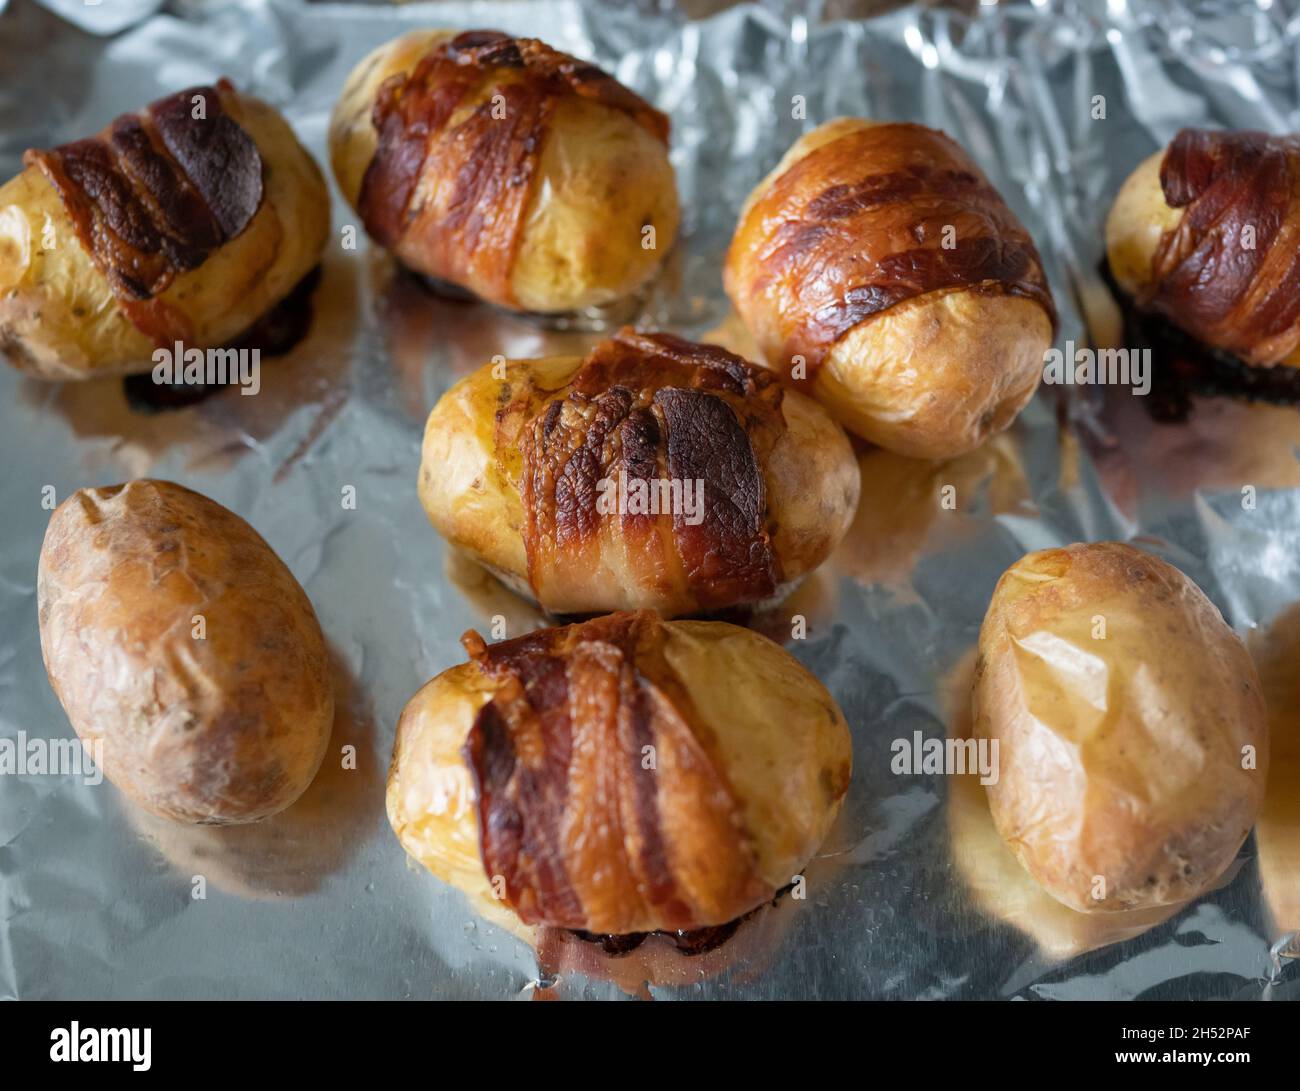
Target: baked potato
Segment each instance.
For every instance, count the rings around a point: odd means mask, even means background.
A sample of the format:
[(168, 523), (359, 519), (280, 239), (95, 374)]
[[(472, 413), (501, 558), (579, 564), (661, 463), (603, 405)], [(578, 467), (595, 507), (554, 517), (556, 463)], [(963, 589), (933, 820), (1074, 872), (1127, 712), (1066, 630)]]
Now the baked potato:
[(491, 363), (454, 385), (433, 408), (425, 431), (418, 490), (430, 520), (443, 535), (513, 588), (555, 614), (578, 614), (647, 607), (669, 616), (775, 601), (826, 558), (849, 527), (859, 494), (858, 470), (846, 435), (814, 401), (795, 391), (784, 391), (773, 375), (719, 348), (624, 329), (583, 356)]
[(149, 371), (157, 348), (218, 348), (232, 343), (294, 291), (319, 263), (329, 232), (329, 200), (322, 174), (277, 110), (221, 80), (215, 87), (194, 87), (115, 120), (96, 137), (25, 155), (25, 170), (0, 188), (0, 350), (14, 365), (37, 379), (71, 380)]
[(1295, 262), (1296, 238), (1300, 230), (1300, 196), (1291, 181), (1300, 169), (1300, 138), (1262, 133), (1183, 129), (1166, 149), (1149, 157), (1124, 181), (1106, 222), (1106, 248), (1112, 277), (1139, 310), (1155, 313), (1205, 346), (1229, 353), (1250, 366), (1300, 366), (1300, 263)]
[(674, 174), (668, 158), (669, 119), (602, 71), (538, 42), (489, 31), (426, 30), (409, 33), (373, 51), (350, 74), (330, 122), (330, 155), (338, 186), (372, 238), (412, 270), (468, 290), (483, 300), (514, 310), (557, 313), (607, 304), (635, 292), (655, 273), (675, 240), (679, 217)]
[(102, 745), (105, 776), (132, 800), (158, 815), (183, 823), (219, 824), (253, 822), (284, 810), (306, 790), (320, 766), (331, 731), (334, 698), (324, 639), (308, 598), (282, 561), (245, 521), (212, 500), (175, 484), (144, 479), (110, 487), (78, 490), (51, 515), (39, 561), (37, 591), (41, 646), (49, 679), (76, 732), (88, 746)]
[[(951, 892), (960, 906), (972, 902), (987, 916), (1015, 927), (1034, 942), (1042, 956), (1053, 962), (1064, 962), (1092, 950), (1131, 939), (1168, 919), (1183, 908), (1182, 903), (1127, 911), (1078, 913), (1052, 896), (1022, 867), (996, 829), (990, 813), (988, 794), (977, 770), (949, 776), (946, 804), (950, 857), (960, 884)], [(965, 740), (972, 736), (971, 691), (978, 649), (972, 648), (958, 663), (945, 681), (944, 694), (950, 738)]]
[(746, 629), (719, 622), (666, 622), (646, 611), (616, 614), (487, 646), (473, 631), (463, 639), (471, 661), (438, 674), (407, 703), (399, 722), (387, 793), (388, 818), (405, 851), (439, 878), (461, 888), (481, 905), (507, 909), (522, 923), (611, 935), (699, 929), (730, 922), (765, 902), (793, 880), (828, 833), (849, 783), (852, 747), (839, 707), (818, 681), (779, 646)]
[(1008, 427), (1035, 391), (1055, 329), (1055, 309), (1033, 241), (970, 158), (948, 135), (920, 126), (839, 117), (802, 136), (744, 204), (724, 269), (725, 289), (770, 366), (817, 397), (847, 429), (883, 447), (912, 457), (947, 458), (963, 454)]
[(998, 743), (1000, 775), (987, 791), (996, 829), (1025, 868), (1057, 901), (1082, 912), (1142, 909), (1182, 902), (1207, 890), (1232, 861), (1255, 821), (1263, 800), (1268, 758), (1267, 722), (1259, 678), (1245, 647), (1199, 588), (1175, 567), (1126, 544), (1105, 542), (1032, 552), (1013, 565), (999, 580), (981, 630), (973, 696), (974, 736)]

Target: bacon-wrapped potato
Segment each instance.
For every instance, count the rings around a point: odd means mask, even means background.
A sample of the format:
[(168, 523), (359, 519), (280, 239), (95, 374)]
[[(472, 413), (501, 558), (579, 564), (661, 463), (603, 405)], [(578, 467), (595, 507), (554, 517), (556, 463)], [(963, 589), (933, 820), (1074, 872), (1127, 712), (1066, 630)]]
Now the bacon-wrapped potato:
[(1300, 366), (1300, 138), (1255, 132), (1230, 132), (1183, 129), (1166, 149), (1148, 158), (1128, 178), (1117, 195), (1106, 224), (1106, 245), (1112, 276), (1138, 309), (1157, 314), (1201, 343), (1255, 366)]
[(981, 630), (973, 701), (974, 737), (997, 743), (998, 780), (987, 788), (996, 829), (1028, 872), (1057, 900), (1081, 912), (1143, 909), (1180, 903), (1209, 890), (1232, 861), (1259, 814), (1268, 772), (1268, 727), (1259, 678), (1246, 648), (1202, 591), (1181, 571), (1155, 557), (1122, 543), (1102, 542), (1030, 553), (1008, 569), (997, 585)]
[(335, 109), (330, 130), (331, 159), (337, 183), (372, 238), (412, 270), (453, 284), (495, 304), (515, 310), (556, 313), (605, 304), (633, 293), (654, 274), (673, 243), (679, 219), (674, 177), (668, 157), (669, 119), (602, 71), (532, 39), (511, 38), (498, 32), (414, 31), (374, 51), (353, 70)]
[(143, 479), (112, 487), (80, 490), (60, 504), (51, 516), (40, 556), (37, 591), (41, 647), (50, 682), (77, 733), (88, 746), (101, 745), (105, 774), (121, 791), (148, 810), (182, 824), (229, 824), (253, 822), (284, 810), (304, 793), (321, 765), (333, 722), (334, 700), (330, 666), (320, 627), (307, 595), (277, 555), (245, 521), (213, 500), (173, 483)]
[(664, 622), (650, 612), (617, 614), (488, 646), (472, 631), (463, 639), (472, 660), (434, 677), (408, 702), (399, 723), (387, 791), (388, 819), (407, 852), (445, 882), (512, 910), (523, 923), (614, 935), (710, 927), (739, 918), (790, 884), (825, 839), (849, 784), (851, 741), (842, 713), (822, 685), (782, 648), (749, 630), (718, 622)]
[(554, 613), (592, 613), (645, 607), (669, 616), (775, 601), (826, 558), (846, 532), (857, 505), (860, 478), (847, 436), (815, 401), (786, 389), (769, 373), (720, 348), (624, 329), (586, 356), (488, 364), (449, 389), (427, 419), (418, 491), (434, 527), (508, 584)]
[(947, 458), (963, 454), (1008, 427), (1035, 391), (1054, 331), (1055, 310), (1035, 246), (1019, 222), (968, 155), (946, 134), (920, 126), (842, 118), (828, 122), (800, 138), (744, 205), (724, 270), (726, 291), (771, 366), (812, 393), (850, 430), (883, 447), (914, 457)]
[(150, 370), (155, 348), (214, 348), (229, 345), (287, 297), (319, 262), (329, 231), (329, 197), (320, 171), (276, 109), (221, 82), (214, 86), (189, 88), (115, 120), (99, 136), (25, 155), (26, 170), (0, 188), (0, 348), (12, 364), (40, 379), (67, 380)]

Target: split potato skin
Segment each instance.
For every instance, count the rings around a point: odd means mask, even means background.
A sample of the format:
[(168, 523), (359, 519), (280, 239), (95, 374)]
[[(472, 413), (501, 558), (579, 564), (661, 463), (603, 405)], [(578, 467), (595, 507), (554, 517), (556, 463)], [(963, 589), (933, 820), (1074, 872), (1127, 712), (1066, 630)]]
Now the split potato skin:
[(50, 682), (77, 733), (86, 744), (102, 743), (106, 777), (131, 799), (153, 813), (183, 824), (253, 823), (287, 808), (307, 789), (322, 762), (332, 726), (334, 697), (325, 642), (308, 597), (280, 559), (245, 521), (212, 500), (173, 483), (141, 479), (113, 487), (78, 490), (51, 515), (40, 558), (37, 589), (42, 652)]
[(1208, 891), (1232, 861), (1259, 814), (1267, 774), (1268, 732), (1260, 683), (1249, 653), (1202, 591), (1176, 567), (1125, 544), (1104, 542), (1031, 552), (1007, 570), (997, 585), (981, 630), (973, 698), (974, 737), (999, 743), (1000, 778), (987, 792), (996, 828), (1025, 868), (1055, 899), (1080, 912), (1131, 910), (1180, 903)]
[[(817, 399), (850, 431), (880, 446), (911, 457), (939, 459), (962, 455), (1009, 427), (1037, 390), (1046, 352), (1052, 345), (1054, 315), (1038, 300), (977, 285), (920, 292), (866, 317), (839, 335), (820, 362), (805, 359), (806, 378), (793, 380)], [(767, 200), (786, 174), (810, 155), (888, 123), (838, 117), (803, 135), (750, 195), (741, 213), (724, 269), (726, 292), (756, 339), (767, 365), (786, 375), (792, 370), (790, 328), (800, 319), (801, 303), (781, 282), (780, 255), (806, 244), (794, 241), (817, 222), (785, 218), (795, 213)], [(827, 186), (827, 193), (849, 188), (872, 171), (855, 163), (834, 166), (814, 184)], [(907, 235), (862, 241), (864, 246), (882, 254), (910, 245)], [(852, 271), (833, 268), (820, 273), (828, 284), (852, 275)], [(917, 199), (917, 217), (925, 215), (924, 201)], [(792, 350), (807, 357), (801, 345)]]
[[(576, 741), (566, 779), (572, 834), (558, 845), (525, 824), (523, 836), (541, 855), (563, 859), (579, 893), (578, 928), (603, 935), (708, 927), (728, 923), (764, 903), (791, 882), (824, 841), (836, 817), (851, 775), (851, 740), (843, 715), (822, 685), (781, 647), (750, 630), (720, 622), (664, 621), (647, 612), (614, 615), (556, 630), (541, 630), (506, 645), (542, 640), (568, 642), (560, 658), (568, 672), (568, 703), (576, 737), (601, 715), (609, 692), (575, 664), (594, 653), (600, 663), (620, 662), (618, 630), (629, 627), (637, 648), (656, 647), (666, 674), (650, 676), (654, 723), (685, 722), (694, 738), (695, 769), (670, 770), (671, 732), (661, 725), (655, 738), (662, 775), (645, 774), (657, 789), (667, 871), (684, 896), (734, 869), (744, 877), (690, 917), (674, 917), (668, 905), (640, 905), (626, 888), (612, 898), (608, 883), (623, 856), (637, 857), (636, 827), (612, 800), (617, 756), (606, 762), (600, 783), (586, 779)], [(459, 887), (488, 916), (520, 920), (487, 875), (481, 831), (481, 799), (467, 741), (485, 707), (495, 698), (508, 696), (515, 681), (488, 671), (478, 659), (441, 672), (410, 699), (400, 717), (387, 788), (388, 820), (406, 852), (438, 878)], [(735, 802), (734, 827), (711, 831), (693, 821), (700, 798), (717, 792)], [(591, 859), (591, 846), (575, 835), (582, 823), (600, 820), (602, 833), (623, 829), (598, 857), (601, 867), (590, 871), (577, 862)], [(545, 919), (522, 923), (575, 928), (575, 919)], [(709, 792), (700, 792), (692, 778), (707, 767)], [(646, 664), (639, 652), (628, 656), (635, 671)]]
[[(132, 323), (105, 275), (83, 244), (60, 195), (38, 167), (32, 165), (0, 188), (0, 354), (35, 379), (66, 381), (145, 372), (153, 367), (152, 353), (161, 344)], [(190, 326), (185, 347), (210, 348), (228, 346), (290, 294), (320, 261), (329, 233), (329, 196), (322, 173), (274, 107), (232, 89), (221, 94), (224, 110), (252, 138), (263, 161), (263, 197), (250, 223), (193, 269), (180, 274), (155, 298)]]
[[(594, 99), (567, 94), (558, 98), (540, 139), (536, 170), (522, 218), (506, 285), (451, 275), (418, 238), (407, 238), (391, 248), (400, 261), (416, 272), (453, 283), (491, 303), (519, 312), (562, 313), (605, 305), (632, 295), (654, 276), (673, 245), (680, 220), (675, 178), (666, 146), (624, 111)], [(338, 185), (349, 205), (358, 212), (364, 180), (381, 142), (373, 118), (376, 97), (385, 81), (411, 73), (428, 53), (455, 40), (460, 31), (424, 30), (408, 33), (372, 51), (350, 74), (332, 116), (329, 138), (331, 162)], [(452, 184), (457, 164), (425, 163), (412, 203), (417, 209)], [(454, 127), (491, 99), (498, 86), (490, 77), (458, 107), (448, 123)], [(654, 247), (643, 246), (643, 228), (654, 228)], [(511, 69), (501, 68), (499, 79), (514, 79)]]
[(779, 563), (782, 581), (766, 599), (742, 599), (722, 605), (702, 602), (697, 591), (684, 582), (678, 570), (620, 534), (617, 517), (603, 517), (602, 544), (593, 563), (576, 562), (538, 588), (531, 584), (522, 479), (528, 476), (519, 451), (519, 428), (502, 432), (503, 407), (518, 399), (528, 419), (540, 418), (548, 403), (564, 398), (585, 362), (581, 357), (554, 357), (485, 365), (453, 386), (437, 403), (426, 422), (418, 484), (420, 500), (437, 531), (513, 589), (555, 614), (582, 614), (649, 607), (670, 618), (748, 602), (754, 606), (778, 601), (824, 560), (845, 535), (856, 510), (860, 486), (858, 467), (846, 434), (816, 402), (796, 390), (785, 390), (779, 407), (785, 430), (760, 463), (770, 533), (770, 549)]

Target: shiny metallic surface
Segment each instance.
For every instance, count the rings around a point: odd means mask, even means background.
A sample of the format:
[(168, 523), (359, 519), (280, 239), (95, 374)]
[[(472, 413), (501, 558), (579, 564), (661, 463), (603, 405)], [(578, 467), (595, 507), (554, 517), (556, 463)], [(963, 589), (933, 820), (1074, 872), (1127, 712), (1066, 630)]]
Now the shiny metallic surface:
[[(863, 504), (849, 539), (791, 600), (754, 624), (787, 645), (836, 695), (854, 731), (855, 776), (839, 825), (807, 873), (808, 895), (759, 912), (717, 951), (686, 957), (658, 938), (617, 959), (568, 936), (544, 936), (538, 949), (474, 915), (459, 894), (407, 862), (383, 815), (383, 782), (400, 708), (426, 679), (463, 658), (459, 634), (502, 617), (513, 636), (543, 619), (450, 552), (429, 525), (414, 492), (423, 419), (447, 385), (499, 352), (513, 358), (581, 350), (598, 337), (435, 296), (366, 244), (341, 245), (355, 218), (334, 192), (334, 231), (309, 337), (286, 358), (266, 362), (256, 397), (229, 390), (189, 408), (147, 415), (128, 407), (120, 379), (52, 386), (0, 372), (0, 488), (5, 522), (0, 571), (0, 737), (71, 738), (71, 729), (44, 676), (37, 634), (34, 573), (47, 517), (43, 496), (145, 475), (176, 480), (231, 506), (268, 539), (310, 594), (334, 654), (339, 708), (330, 758), (305, 798), (257, 827), (187, 830), (141, 815), (109, 785), (32, 772), (0, 774), (0, 995), (11, 997), (468, 997), (847, 998), (1299, 997), (1300, 815), (1249, 841), (1221, 887), (1165, 921), (1077, 915), (1046, 899), (993, 834), (980, 791), (942, 776), (891, 772), (893, 740), (941, 736), (966, 715), (974, 642), (996, 577), (1024, 551), (1086, 539), (1134, 539), (1191, 574), (1258, 653), (1273, 711), (1275, 746), (1300, 733), (1295, 680), (1300, 651), (1300, 409), (1201, 399), (1186, 424), (1155, 424), (1134, 395), (1043, 388), (1012, 431), (971, 454), (939, 465), (863, 450)], [(23, 150), (93, 133), (118, 113), (221, 74), (279, 106), (323, 166), (328, 113), (348, 71), (372, 47), (418, 25), (495, 26), (595, 60), (670, 114), (686, 235), (633, 319), (688, 335), (734, 336), (720, 266), (742, 199), (800, 132), (841, 113), (921, 122), (947, 130), (967, 147), (1037, 239), (1061, 313), (1060, 345), (1115, 327), (1115, 314), (1098, 276), (1104, 216), (1123, 177), (1185, 124), (1293, 130), (1300, 124), (1295, 7), (1146, 0), (967, 5), (967, 12), (906, 8), (865, 20), (823, 19), (803, 5), (739, 6), (694, 21), (664, 8), (554, 2), (354, 6), (275, 0), (135, 6), (132, 25), (74, 28), (31, 0), (10, 0), (0, 14), (0, 173), (16, 173)], [(807, 619), (807, 639), (790, 639), (795, 614)]]

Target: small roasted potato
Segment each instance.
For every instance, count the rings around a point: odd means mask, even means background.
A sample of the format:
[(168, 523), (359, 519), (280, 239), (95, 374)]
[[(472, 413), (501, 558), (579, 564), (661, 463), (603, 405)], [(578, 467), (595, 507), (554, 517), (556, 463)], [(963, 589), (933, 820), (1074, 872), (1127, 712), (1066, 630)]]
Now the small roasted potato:
[(484, 906), (505, 907), (523, 923), (612, 935), (698, 929), (730, 922), (767, 901), (793, 881), (827, 836), (852, 774), (848, 726), (826, 689), (781, 647), (746, 629), (718, 622), (665, 622), (649, 611), (616, 614), (487, 646), (473, 631), (463, 639), (472, 661), (437, 675), (409, 701), (400, 718), (387, 792), (388, 820), (407, 852), (436, 876), (459, 887)]
[(669, 119), (602, 71), (538, 42), (486, 31), (413, 31), (373, 51), (350, 74), (330, 123), (330, 151), (336, 181), (372, 237), (412, 270), (453, 284), (499, 306), (522, 311), (557, 313), (606, 304), (636, 292), (657, 270), (674, 243), (679, 215), (674, 174), (668, 158)]
[(214, 87), (193, 87), (117, 119), (96, 137), (25, 155), (26, 170), (0, 188), (0, 350), (14, 366), (39, 379), (70, 380), (149, 371), (157, 348), (217, 348), (230, 345), (289, 296), (319, 263), (329, 231), (329, 198), (322, 174), (275, 108), (239, 92), (223, 79)]
[(427, 419), (418, 492), (431, 521), (442, 534), (513, 588), (555, 614), (579, 614), (648, 607), (670, 616), (775, 601), (826, 558), (848, 529), (858, 500), (859, 476), (847, 436), (815, 402), (798, 392), (784, 390), (773, 375), (719, 348), (626, 329), (598, 345), (588, 356), (491, 363), (451, 387)]
[(742, 211), (724, 268), (725, 289), (770, 366), (817, 397), (847, 429), (883, 447), (911, 457), (946, 458), (963, 454), (1010, 425), (1037, 387), (1056, 321), (1053, 303), (1033, 241), (969, 156), (947, 135), (921, 126), (839, 118), (802, 136), (751, 194)]
[(130, 798), (152, 812), (178, 822), (209, 824), (250, 823), (284, 810), (306, 790), (320, 766), (331, 731), (334, 698), (324, 639), (308, 598), (282, 561), (244, 520), (208, 498), (169, 482), (142, 479), (111, 487), (79, 490), (51, 515), (40, 558), (37, 589), (42, 652), (50, 682), (80, 738), (89, 746), (101, 742), (106, 776)]
[(1229, 865), (1254, 824), (1263, 799), (1268, 759), (1267, 723), (1260, 682), (1245, 646), (1198, 587), (1173, 566), (1128, 545), (1105, 542), (1032, 552), (1013, 565), (1000, 579), (981, 630), (973, 698), (974, 736), (998, 743), (999, 778), (987, 791), (996, 829), (1026, 869), (1055, 899), (1081, 912), (1126, 910), (1176, 904), (1205, 892)]
[(1293, 260), (1300, 226), (1300, 191), (1290, 182), (1300, 171), (1300, 138), (1255, 132), (1230, 132), (1183, 129), (1166, 149), (1146, 159), (1123, 184), (1112, 206), (1105, 229), (1111, 275), (1137, 308), (1160, 316), (1206, 346), (1232, 354), (1246, 364), (1300, 366), (1300, 264)]

